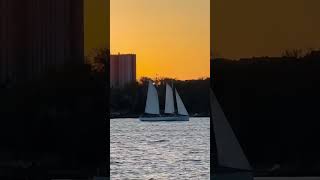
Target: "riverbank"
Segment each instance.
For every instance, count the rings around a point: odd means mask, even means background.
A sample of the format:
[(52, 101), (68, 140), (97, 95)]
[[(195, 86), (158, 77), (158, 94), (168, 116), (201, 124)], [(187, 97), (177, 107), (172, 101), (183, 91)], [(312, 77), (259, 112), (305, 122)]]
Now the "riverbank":
[[(139, 118), (140, 116), (140, 114), (111, 114), (110, 117), (110, 119), (114, 119), (127, 118)], [(189, 116), (193, 118), (195, 117), (199, 117), (200, 118), (205, 117), (209, 117), (209, 114), (196, 114)]]

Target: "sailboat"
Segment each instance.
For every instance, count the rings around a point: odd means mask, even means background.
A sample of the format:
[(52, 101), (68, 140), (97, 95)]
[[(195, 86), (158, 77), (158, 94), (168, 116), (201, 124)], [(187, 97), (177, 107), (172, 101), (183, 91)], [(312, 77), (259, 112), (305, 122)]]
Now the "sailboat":
[(231, 127), (228, 122), (224, 113), (215, 95), (211, 89), (210, 93), (211, 119), (211, 123), (210, 128), (213, 132), (214, 144), (212, 144), (215, 156), (213, 157), (212, 162), (214, 163), (213, 176), (213, 180), (253, 180), (253, 170), (246, 157)]
[(189, 115), (181, 98), (176, 88), (175, 91), (175, 98), (177, 107), (177, 111), (174, 103), (174, 94), (171, 86), (167, 84), (166, 85), (165, 109), (163, 114), (160, 113), (159, 101), (158, 97), (158, 93), (156, 88), (151, 81), (149, 81), (148, 86), (148, 90), (146, 102), (145, 110), (144, 114), (140, 116), (140, 120), (143, 121), (188, 121), (189, 119)]

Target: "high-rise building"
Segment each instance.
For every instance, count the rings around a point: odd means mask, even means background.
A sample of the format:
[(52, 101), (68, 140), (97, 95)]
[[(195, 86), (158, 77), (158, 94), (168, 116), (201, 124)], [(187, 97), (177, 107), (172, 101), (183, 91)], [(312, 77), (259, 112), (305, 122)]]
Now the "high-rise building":
[[(64, 178), (71, 179), (76, 177), (82, 179), (108, 173), (106, 168), (108, 149), (105, 141), (107, 125), (106, 116), (107, 106), (107, 98), (104, 90), (105, 84), (104, 79), (94, 78), (81, 66), (77, 70), (59, 74), (59, 70), (67, 64), (75, 65), (84, 64), (85, 48), (88, 52), (92, 49), (99, 48), (108, 49), (109, 41), (108, 22), (109, 0), (0, 0), (0, 120), (0, 157), (6, 157), (0, 159), (0, 179), (18, 179), (27, 177), (31, 179), (45, 179), (49, 177), (55, 179)], [(57, 78), (44, 76), (51, 69), (57, 70)], [(19, 170), (30, 163), (32, 169), (28, 168), (20, 176)], [(3, 89), (3, 87), (10, 87), (13, 85), (12, 89)], [(42, 81), (33, 81), (40, 77)], [(81, 82), (82, 89), (78, 90)], [(98, 26), (99, 30), (95, 30)]]
[(111, 55), (110, 58), (110, 86), (113, 87), (123, 87), (128, 84), (133, 83), (136, 81), (136, 55), (134, 54), (119, 54), (117, 55)]
[(1, 39), (0, 44), (1, 48), (0, 57), (0, 84), (7, 82), (13, 82), (33, 79), (39, 76), (50, 68), (58, 68), (67, 63), (84, 63), (84, 13), (83, 0), (1, 0), (0, 5), (0, 16), (1, 20), (0, 37)]

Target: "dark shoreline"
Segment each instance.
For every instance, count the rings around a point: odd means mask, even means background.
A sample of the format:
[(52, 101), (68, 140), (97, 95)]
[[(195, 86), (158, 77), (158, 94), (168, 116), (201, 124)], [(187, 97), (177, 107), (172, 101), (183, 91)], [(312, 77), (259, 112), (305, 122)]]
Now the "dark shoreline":
[[(118, 116), (110, 116), (110, 119), (114, 119), (129, 118), (138, 118), (141, 116), (139, 115), (122, 115)], [(190, 116), (190, 118), (196, 118), (197, 117), (202, 118), (206, 117), (210, 118), (210, 116), (208, 115), (205, 115), (201, 116)]]

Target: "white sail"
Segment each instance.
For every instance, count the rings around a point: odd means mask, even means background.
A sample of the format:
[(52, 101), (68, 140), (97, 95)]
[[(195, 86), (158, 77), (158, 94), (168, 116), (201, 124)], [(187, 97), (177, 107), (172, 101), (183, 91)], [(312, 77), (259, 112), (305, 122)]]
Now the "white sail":
[(217, 154), (217, 164), (222, 167), (242, 170), (246, 170), (250, 171), (252, 169), (239, 143), (221, 108), (213, 92), (211, 90), (210, 94), (211, 98), (211, 117), (215, 140), (216, 144)]
[(159, 104), (158, 95), (156, 88), (154, 86), (150, 80), (148, 86), (147, 101), (146, 99), (145, 113), (152, 114), (160, 114)]
[(165, 113), (171, 114), (175, 112), (174, 103), (173, 94), (172, 87), (171, 89), (170, 85), (166, 84), (166, 92), (165, 107)]
[(182, 101), (182, 100), (179, 95), (176, 89), (175, 88), (176, 100), (177, 104), (178, 114), (183, 115), (189, 115)]

